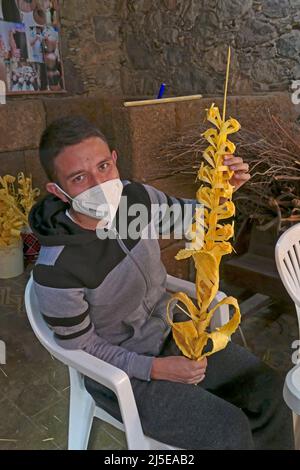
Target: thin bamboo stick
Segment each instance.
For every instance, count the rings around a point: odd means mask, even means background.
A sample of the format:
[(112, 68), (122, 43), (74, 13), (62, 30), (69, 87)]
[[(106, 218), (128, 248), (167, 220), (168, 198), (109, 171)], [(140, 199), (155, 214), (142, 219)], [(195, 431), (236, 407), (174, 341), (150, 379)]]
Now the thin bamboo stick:
[(148, 105), (153, 105), (158, 104), (169, 103), (187, 101), (198, 100), (202, 98), (202, 95), (188, 95), (190, 96), (171, 97), (167, 98), (157, 99), (144, 100), (138, 101), (124, 102), (124, 106), (127, 107), (143, 106)]
[(225, 87), (224, 94), (223, 115), (222, 119), (224, 123), (225, 122), (226, 116), (227, 95), (228, 91), (229, 76), (230, 70), (231, 52), (231, 51), (230, 47), (229, 45), (228, 52), (227, 64), (226, 73)]

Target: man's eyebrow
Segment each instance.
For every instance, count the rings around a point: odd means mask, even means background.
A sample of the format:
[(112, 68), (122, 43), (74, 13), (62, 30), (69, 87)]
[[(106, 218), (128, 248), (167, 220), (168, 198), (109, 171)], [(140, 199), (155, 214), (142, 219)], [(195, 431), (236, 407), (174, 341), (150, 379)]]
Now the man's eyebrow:
[[(77, 171), (73, 172), (67, 176), (67, 180), (72, 178), (76, 176), (86, 172), (86, 170), (82, 169), (78, 170), (75, 170)], [(104, 163), (111, 161), (111, 158), (109, 157), (104, 158), (106, 159), (100, 160), (97, 164), (97, 166)]]

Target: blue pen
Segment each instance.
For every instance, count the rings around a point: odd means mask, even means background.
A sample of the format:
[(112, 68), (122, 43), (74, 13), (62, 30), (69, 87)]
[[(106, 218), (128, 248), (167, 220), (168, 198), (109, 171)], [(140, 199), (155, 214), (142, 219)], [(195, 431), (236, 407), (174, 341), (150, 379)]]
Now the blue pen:
[(159, 93), (158, 94), (157, 99), (161, 99), (163, 96), (165, 91), (166, 85), (165, 83), (162, 83), (160, 87)]

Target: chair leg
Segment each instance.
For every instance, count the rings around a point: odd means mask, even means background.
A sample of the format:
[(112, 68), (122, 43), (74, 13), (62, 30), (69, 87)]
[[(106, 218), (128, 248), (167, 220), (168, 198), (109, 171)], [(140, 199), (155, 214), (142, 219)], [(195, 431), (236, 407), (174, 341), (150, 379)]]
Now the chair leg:
[(70, 376), (71, 380), (70, 395), (69, 422), (68, 447), (69, 450), (86, 450), (87, 448), (95, 410), (95, 403), (90, 395), (82, 385), (79, 380), (78, 373), (70, 368)]
[(295, 442), (295, 448), (296, 450), (300, 450), (300, 416), (293, 413), (294, 432)]

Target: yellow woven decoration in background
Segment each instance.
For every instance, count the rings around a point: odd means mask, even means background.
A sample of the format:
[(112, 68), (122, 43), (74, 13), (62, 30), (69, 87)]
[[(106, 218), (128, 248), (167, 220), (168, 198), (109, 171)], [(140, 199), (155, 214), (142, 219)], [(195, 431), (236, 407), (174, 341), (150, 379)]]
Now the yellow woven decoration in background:
[[(210, 310), (210, 306), (219, 289), (219, 269), (222, 256), (231, 253), (233, 249), (229, 241), (234, 234), (234, 224), (222, 224), (222, 220), (235, 216), (235, 207), (232, 201), (233, 187), (230, 183), (233, 174), (223, 162), (225, 154), (233, 154), (236, 146), (228, 139), (228, 135), (235, 133), (241, 128), (239, 122), (232, 118), (225, 120), (227, 95), (230, 61), (230, 50), (229, 48), (226, 78), (223, 114), (222, 119), (218, 108), (213, 104), (207, 112), (207, 120), (215, 126), (203, 134), (209, 145), (203, 153), (204, 161), (199, 168), (198, 179), (204, 183), (197, 192), (196, 200), (204, 206), (204, 215), (197, 210), (195, 216), (196, 220), (191, 229), (194, 234), (197, 226), (201, 228), (198, 234), (203, 234), (203, 242), (200, 247), (195, 235), (193, 248), (180, 250), (176, 257), (177, 260), (193, 257), (196, 271), (196, 294), (198, 306), (183, 292), (173, 294), (167, 306), (167, 315), (172, 328), (174, 340), (184, 355), (194, 360), (201, 360), (204, 356), (208, 356), (226, 347), (230, 337), (237, 328), (240, 322), (240, 310), (236, 299), (232, 297), (225, 298)], [(212, 332), (208, 331), (211, 320), (216, 310), (223, 304), (231, 305), (234, 309), (234, 313), (228, 323)], [(183, 304), (186, 308), (185, 312), (191, 320), (182, 322), (173, 322), (170, 317), (170, 306), (175, 300)], [(210, 339), (213, 347), (208, 351), (204, 349)]]
[(6, 175), (0, 178), (0, 247), (15, 245), (20, 239), (22, 230), (28, 226), (28, 215), (40, 192), (38, 188), (32, 189), (32, 177), (25, 177), (22, 172), (17, 175), (17, 188), (16, 185), (16, 178), (10, 175)]

